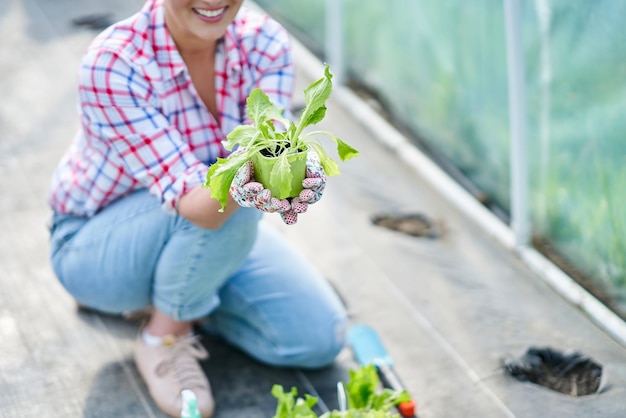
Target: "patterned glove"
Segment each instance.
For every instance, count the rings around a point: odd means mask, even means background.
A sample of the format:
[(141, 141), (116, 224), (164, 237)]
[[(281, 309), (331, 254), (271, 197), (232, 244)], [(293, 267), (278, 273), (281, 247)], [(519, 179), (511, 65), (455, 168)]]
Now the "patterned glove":
[(326, 176), (323, 168), (320, 163), (317, 153), (311, 151), (307, 154), (306, 169), (306, 177), (303, 181), (302, 184), (304, 188), (296, 198), (292, 199), (291, 208), (297, 213), (303, 213), (307, 211), (309, 204), (313, 204), (320, 200), (326, 185)]
[(291, 205), (287, 199), (280, 200), (271, 196), (270, 189), (265, 189), (261, 183), (254, 181), (254, 170), (252, 161), (250, 160), (240, 168), (236, 173), (230, 188), (230, 195), (241, 207), (253, 207), (268, 213), (278, 212), (282, 214), (287, 211), (291, 210)]
[(297, 214), (303, 213), (307, 211), (309, 205), (315, 203), (321, 199), (326, 183), (326, 176), (317, 154), (310, 150), (307, 155), (306, 170), (306, 177), (302, 183), (304, 188), (299, 195), (291, 200), (291, 210), (281, 213), (284, 222), (288, 224), (293, 224), (297, 222)]

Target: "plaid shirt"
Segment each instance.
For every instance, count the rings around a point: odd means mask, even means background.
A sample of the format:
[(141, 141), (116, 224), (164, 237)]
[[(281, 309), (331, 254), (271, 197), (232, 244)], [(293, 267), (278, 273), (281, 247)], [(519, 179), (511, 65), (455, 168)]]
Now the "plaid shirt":
[(248, 122), (245, 113), (245, 101), (252, 89), (260, 86), (280, 108), (289, 109), (294, 76), (288, 36), (284, 29), (267, 17), (242, 8), (222, 39), (218, 43), (215, 66), (216, 99), (220, 120), (216, 121), (196, 92), (184, 62), (164, 24), (164, 11), (160, 0), (149, 0), (140, 12), (108, 29), (96, 38), (87, 51), (82, 62), (79, 87), (81, 129), (54, 173), (49, 198), (52, 209), (57, 213), (91, 216), (107, 205), (137, 189), (146, 188), (160, 200), (165, 211), (175, 213), (180, 196), (205, 182), (207, 169), (216, 159), (227, 155), (221, 144), (227, 134), (240, 124)]

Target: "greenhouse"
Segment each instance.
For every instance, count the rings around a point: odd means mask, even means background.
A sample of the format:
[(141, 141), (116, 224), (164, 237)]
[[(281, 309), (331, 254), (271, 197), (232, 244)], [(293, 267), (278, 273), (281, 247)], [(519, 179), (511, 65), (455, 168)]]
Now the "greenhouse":
[(449, 418), (626, 417), (626, 142), (620, 138), (626, 107), (620, 74), (626, 75), (622, 54), (626, 2), (615, 0), (109, 0), (0, 0), (0, 198), (0, 417), (93, 418)]

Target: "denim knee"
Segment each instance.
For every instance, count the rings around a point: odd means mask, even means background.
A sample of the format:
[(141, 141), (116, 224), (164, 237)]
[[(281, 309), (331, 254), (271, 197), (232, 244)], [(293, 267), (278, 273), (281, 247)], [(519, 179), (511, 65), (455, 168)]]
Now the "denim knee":
[(347, 318), (341, 317), (336, 320), (332, 326), (326, 329), (314, 330), (306, 334), (307, 338), (302, 340), (297, 346), (288, 346), (278, 347), (276, 353), (277, 357), (274, 362), (278, 365), (310, 369), (322, 368), (331, 365), (345, 346), (347, 326)]

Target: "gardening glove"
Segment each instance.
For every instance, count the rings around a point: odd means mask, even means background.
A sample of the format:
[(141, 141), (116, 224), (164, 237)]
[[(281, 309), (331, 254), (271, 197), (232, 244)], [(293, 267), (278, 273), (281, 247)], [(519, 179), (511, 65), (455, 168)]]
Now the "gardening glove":
[(282, 219), (284, 223), (288, 225), (292, 225), (296, 223), (298, 215), (294, 210), (290, 208), (289, 210), (280, 213)]
[(304, 188), (297, 197), (293, 198), (291, 202), (291, 210), (296, 214), (303, 213), (307, 211), (309, 205), (315, 203), (321, 199), (326, 183), (326, 175), (316, 152), (309, 151), (307, 155), (306, 168), (306, 176), (302, 183)]
[(272, 213), (277, 212), (282, 213), (291, 209), (290, 202), (286, 199), (280, 200), (271, 196), (270, 190), (265, 188), (261, 183), (255, 181), (253, 163), (249, 159), (236, 173), (230, 188), (230, 195), (241, 207), (253, 207), (268, 213)]

